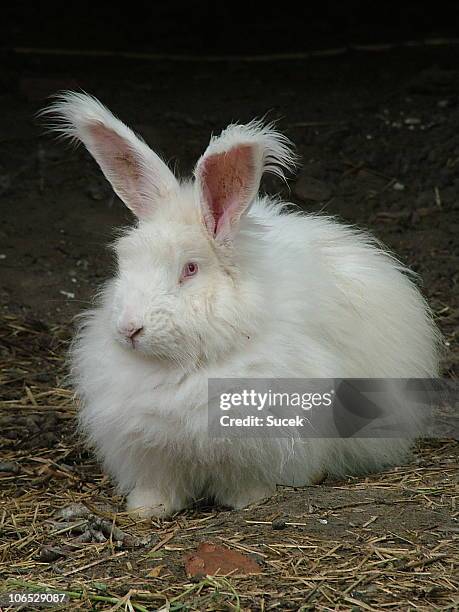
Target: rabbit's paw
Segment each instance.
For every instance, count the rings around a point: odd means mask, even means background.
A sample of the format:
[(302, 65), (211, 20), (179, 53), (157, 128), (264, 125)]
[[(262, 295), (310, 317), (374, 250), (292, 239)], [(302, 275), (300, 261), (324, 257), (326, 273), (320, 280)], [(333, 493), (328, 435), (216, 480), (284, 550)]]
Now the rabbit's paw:
[(144, 518), (156, 517), (157, 518), (163, 518), (168, 516), (181, 509), (186, 505), (181, 503), (176, 499), (174, 500), (166, 496), (156, 489), (136, 487), (130, 493), (127, 498), (127, 510), (132, 511)]
[(241, 509), (270, 497), (274, 495), (276, 491), (276, 486), (264, 485), (257, 483), (258, 484), (236, 491), (228, 492), (225, 494), (218, 496), (218, 501), (224, 505), (236, 509)]

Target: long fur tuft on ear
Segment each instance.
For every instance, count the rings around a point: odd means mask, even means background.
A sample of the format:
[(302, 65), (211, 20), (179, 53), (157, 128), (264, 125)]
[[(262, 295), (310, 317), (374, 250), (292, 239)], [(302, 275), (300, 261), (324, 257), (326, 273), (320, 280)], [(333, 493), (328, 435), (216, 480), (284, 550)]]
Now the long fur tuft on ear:
[(298, 158), (293, 149), (293, 144), (288, 137), (276, 130), (273, 122), (264, 125), (262, 120), (255, 119), (246, 124), (231, 124), (218, 136), (213, 136), (206, 151), (205, 155), (218, 154), (242, 143), (246, 145), (254, 145), (260, 150), (262, 164), (261, 173), (271, 173), (285, 180), (285, 175), (294, 171), (298, 163)]
[(37, 116), (46, 119), (46, 125), (49, 130), (56, 133), (61, 137), (69, 140), (76, 144), (84, 142), (85, 131), (89, 125), (99, 124), (108, 127), (128, 140), (133, 139), (139, 140), (144, 144), (141, 138), (116, 117), (95, 97), (84, 92), (63, 91), (52, 97), (54, 101), (47, 107), (39, 112)]
[(178, 184), (173, 174), (162, 160), (150, 149), (148, 145), (95, 98), (84, 93), (72, 92), (63, 92), (57, 96), (54, 102), (38, 116), (49, 118), (48, 127), (62, 137), (75, 142), (82, 142), (95, 159), (118, 195), (138, 217), (147, 217), (151, 212), (151, 208), (156, 205), (167, 193), (176, 188)]

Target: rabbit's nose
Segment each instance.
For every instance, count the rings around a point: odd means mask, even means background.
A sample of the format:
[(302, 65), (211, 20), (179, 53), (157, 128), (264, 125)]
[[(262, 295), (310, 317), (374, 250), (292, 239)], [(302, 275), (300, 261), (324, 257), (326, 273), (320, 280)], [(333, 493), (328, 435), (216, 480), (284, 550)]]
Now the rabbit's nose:
[(143, 330), (143, 325), (136, 323), (131, 323), (120, 327), (119, 331), (125, 337), (133, 342), (140, 335)]

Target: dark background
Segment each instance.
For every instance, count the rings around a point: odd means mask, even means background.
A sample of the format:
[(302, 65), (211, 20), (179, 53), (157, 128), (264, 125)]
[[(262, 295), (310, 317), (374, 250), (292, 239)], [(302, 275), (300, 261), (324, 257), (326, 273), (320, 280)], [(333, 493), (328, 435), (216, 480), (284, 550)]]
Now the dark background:
[(458, 35), (459, 3), (453, 0), (438, 2), (426, 2), (411, 0), (395, 2), (373, 2), (365, 0), (282, 2), (221, 2), (207, 0), (198, 2), (172, 2), (151, 0), (150, 2), (25, 2), (3, 3), (2, 12), (1, 38), (5, 46), (21, 46), (131, 50), (155, 52), (232, 53), (249, 53), (302, 51), (312, 48), (339, 46), (362, 43), (391, 42), (439, 36), (454, 36)]

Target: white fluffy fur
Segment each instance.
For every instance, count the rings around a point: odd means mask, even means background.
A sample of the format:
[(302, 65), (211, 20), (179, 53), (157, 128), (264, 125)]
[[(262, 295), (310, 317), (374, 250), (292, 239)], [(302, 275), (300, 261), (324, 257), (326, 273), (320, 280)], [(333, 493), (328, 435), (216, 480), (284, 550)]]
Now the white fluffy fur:
[[(128, 494), (128, 508), (143, 508), (144, 515), (166, 516), (187, 506), (194, 499), (209, 495), (220, 503), (239, 508), (273, 493), (278, 482), (309, 484), (325, 472), (335, 477), (378, 470), (402, 461), (411, 443), (407, 440), (339, 439), (249, 439), (230, 441), (207, 436), (207, 385), (209, 377), (338, 377), (429, 377), (438, 375), (438, 336), (427, 305), (403, 267), (366, 235), (326, 217), (288, 213), (270, 198), (255, 198), (232, 243), (218, 246), (205, 228), (200, 211), (200, 193), (193, 182), (185, 182), (151, 209), (151, 214), (123, 235), (115, 246), (120, 270), (102, 289), (98, 306), (86, 314), (72, 350), (73, 380), (81, 402), (80, 425), (122, 492)], [(265, 169), (277, 171), (292, 159), (285, 138), (253, 121), (249, 126), (232, 126), (212, 142), (207, 153), (220, 152), (240, 141), (262, 148)], [(81, 114), (97, 113), (112, 126), (111, 115), (91, 98), (72, 94), (60, 102), (68, 133), (83, 139), (80, 130)], [(118, 333), (120, 319), (131, 315), (145, 327), (134, 350)], [(190, 260), (199, 263), (199, 274), (180, 285), (178, 279), (183, 265)], [(113, 127), (142, 150), (146, 145), (130, 140), (136, 137), (117, 123)]]

